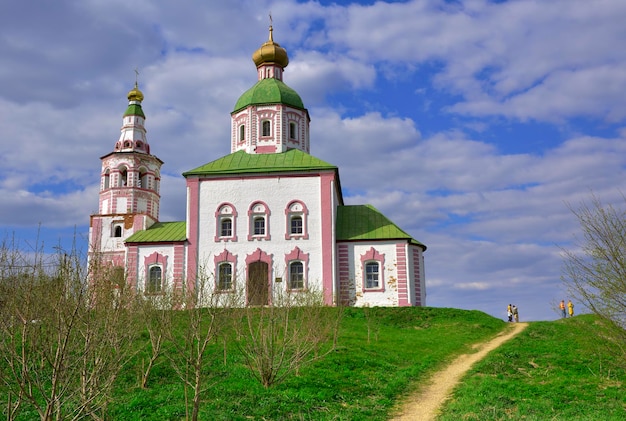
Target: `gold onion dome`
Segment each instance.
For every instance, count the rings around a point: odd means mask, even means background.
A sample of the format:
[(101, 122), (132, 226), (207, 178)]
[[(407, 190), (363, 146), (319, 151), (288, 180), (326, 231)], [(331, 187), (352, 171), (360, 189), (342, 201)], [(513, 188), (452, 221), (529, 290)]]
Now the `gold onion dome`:
[(268, 63), (274, 63), (283, 68), (287, 67), (289, 61), (287, 51), (277, 43), (273, 41), (273, 29), (270, 24), (269, 31), (269, 39), (257, 50), (253, 53), (252, 58), (256, 66), (258, 67), (263, 64)]
[(128, 97), (127, 95), (129, 101), (136, 101), (140, 102), (143, 101), (144, 97), (143, 93), (139, 90), (138, 85), (136, 82), (134, 87), (130, 92), (129, 90)]

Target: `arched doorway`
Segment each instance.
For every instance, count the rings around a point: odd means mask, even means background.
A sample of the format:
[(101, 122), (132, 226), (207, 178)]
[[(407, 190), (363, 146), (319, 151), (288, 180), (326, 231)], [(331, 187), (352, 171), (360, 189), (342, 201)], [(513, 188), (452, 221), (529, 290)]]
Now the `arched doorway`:
[(269, 267), (266, 262), (256, 261), (257, 262), (252, 262), (248, 265), (247, 296), (248, 305), (253, 306), (259, 306), (268, 305), (269, 291), (269, 281), (268, 277)]

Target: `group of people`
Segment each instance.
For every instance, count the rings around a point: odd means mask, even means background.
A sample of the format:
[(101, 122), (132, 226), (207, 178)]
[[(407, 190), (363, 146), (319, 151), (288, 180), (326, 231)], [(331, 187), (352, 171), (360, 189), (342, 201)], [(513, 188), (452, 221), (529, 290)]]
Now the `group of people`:
[(569, 313), (569, 317), (573, 317), (574, 313), (574, 306), (570, 299), (569, 301), (568, 299), (567, 307), (567, 314), (566, 312), (566, 306), (564, 300), (561, 300), (559, 307), (561, 312), (562, 318), (566, 318), (568, 313)]
[(519, 322), (519, 314), (517, 306), (509, 304), (507, 307), (508, 322)]

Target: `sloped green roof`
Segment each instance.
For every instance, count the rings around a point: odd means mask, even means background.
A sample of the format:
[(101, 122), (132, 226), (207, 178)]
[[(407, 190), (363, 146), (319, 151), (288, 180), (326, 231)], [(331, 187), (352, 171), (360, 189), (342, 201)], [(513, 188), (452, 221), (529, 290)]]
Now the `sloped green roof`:
[(162, 242), (178, 242), (186, 240), (186, 221), (178, 221), (176, 222), (159, 222), (154, 224), (149, 228), (145, 230), (137, 232), (127, 238), (126, 243), (139, 243)]
[(238, 111), (250, 105), (263, 104), (274, 104), (279, 103), (292, 106), (297, 108), (304, 109), (303, 101), (297, 92), (278, 79), (272, 78), (266, 78), (259, 81), (240, 96), (234, 107), (233, 112)]
[(408, 234), (392, 222), (375, 208), (370, 205), (347, 205), (338, 207), (336, 229), (336, 239), (339, 241), (372, 240), (389, 240), (404, 239), (412, 244), (421, 246), (425, 250), (426, 246), (414, 239)]
[(206, 164), (191, 170), (183, 173), (185, 177), (192, 175), (211, 175), (265, 173), (296, 171), (337, 170), (337, 167), (332, 165), (298, 149), (292, 149), (282, 153), (264, 154), (249, 154), (244, 151), (238, 151)]
[(124, 114), (124, 116), (135, 115), (141, 116), (141, 117), (145, 118), (141, 105), (137, 104), (129, 104), (128, 108)]

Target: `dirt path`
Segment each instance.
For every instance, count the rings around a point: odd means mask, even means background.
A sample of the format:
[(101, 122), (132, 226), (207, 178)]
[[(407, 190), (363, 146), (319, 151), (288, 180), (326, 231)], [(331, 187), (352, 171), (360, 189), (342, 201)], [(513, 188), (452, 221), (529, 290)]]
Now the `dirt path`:
[(401, 407), (400, 412), (392, 421), (430, 421), (434, 420), (440, 407), (449, 396), (453, 389), (459, 382), (464, 374), (469, 370), (474, 363), (485, 357), (488, 353), (515, 336), (527, 327), (527, 323), (512, 323), (501, 333), (489, 342), (481, 343), (474, 346), (479, 350), (474, 353), (461, 355), (447, 367), (433, 375), (426, 389), (422, 390), (413, 396), (409, 396)]

